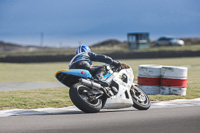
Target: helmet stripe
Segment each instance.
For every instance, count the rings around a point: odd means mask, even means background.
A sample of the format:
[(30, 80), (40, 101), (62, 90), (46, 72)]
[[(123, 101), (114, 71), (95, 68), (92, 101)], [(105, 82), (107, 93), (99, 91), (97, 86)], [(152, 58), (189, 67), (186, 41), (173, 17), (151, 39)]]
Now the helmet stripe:
[(84, 52), (91, 52), (90, 48), (87, 46), (82, 45), (78, 47), (76, 51), (76, 55), (77, 54)]

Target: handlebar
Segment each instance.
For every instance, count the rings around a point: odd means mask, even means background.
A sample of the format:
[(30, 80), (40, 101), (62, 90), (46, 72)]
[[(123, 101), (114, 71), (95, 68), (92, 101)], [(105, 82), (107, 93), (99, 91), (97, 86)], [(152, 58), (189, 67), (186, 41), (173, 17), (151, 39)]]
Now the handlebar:
[(114, 72), (118, 72), (122, 69), (121, 66), (117, 67), (113, 66), (111, 66), (112, 71)]
[(119, 71), (123, 69), (127, 69), (131, 67), (123, 63), (122, 62), (120, 66), (116, 68), (115, 66), (111, 67), (113, 71), (116, 71), (114, 72)]
[(131, 68), (129, 66), (123, 63), (120, 63), (122, 64), (118, 67), (111, 65), (104, 65), (106, 66), (110, 66), (110, 69), (114, 72), (118, 72), (123, 69), (126, 69)]

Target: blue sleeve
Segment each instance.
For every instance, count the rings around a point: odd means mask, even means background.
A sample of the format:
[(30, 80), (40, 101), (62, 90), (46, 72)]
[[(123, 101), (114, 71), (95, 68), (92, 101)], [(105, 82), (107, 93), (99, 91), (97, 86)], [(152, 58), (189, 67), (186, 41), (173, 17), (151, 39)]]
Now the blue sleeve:
[(95, 61), (102, 62), (109, 64), (113, 64), (113, 59), (112, 58), (105, 55), (97, 54), (90, 52), (88, 52), (88, 54), (90, 57), (91, 61)]

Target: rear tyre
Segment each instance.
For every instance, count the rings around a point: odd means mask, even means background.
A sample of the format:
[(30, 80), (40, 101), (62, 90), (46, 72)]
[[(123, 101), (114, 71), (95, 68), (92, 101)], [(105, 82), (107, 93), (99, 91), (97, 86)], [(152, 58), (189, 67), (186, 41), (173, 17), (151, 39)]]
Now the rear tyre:
[(148, 108), (152, 105), (151, 104), (150, 100), (147, 94), (137, 85), (136, 85), (132, 87), (130, 91), (134, 105), (133, 103), (133, 107), (139, 110), (145, 110), (150, 109)]
[(97, 99), (92, 101), (90, 100), (89, 95), (92, 95), (92, 93), (91, 89), (79, 83), (77, 83), (72, 86), (71, 87), (69, 91), (69, 94), (71, 99), (75, 106), (79, 108), (81, 110), (86, 113), (95, 113), (99, 112), (102, 107), (102, 101), (101, 99)]

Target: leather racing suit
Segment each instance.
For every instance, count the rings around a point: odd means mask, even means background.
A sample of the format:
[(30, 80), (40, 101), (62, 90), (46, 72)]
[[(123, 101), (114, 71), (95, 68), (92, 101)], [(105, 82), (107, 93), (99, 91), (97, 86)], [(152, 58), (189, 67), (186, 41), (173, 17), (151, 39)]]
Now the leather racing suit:
[(74, 56), (69, 65), (69, 69), (85, 69), (89, 71), (92, 75), (95, 78), (99, 80), (103, 77), (105, 70), (104, 66), (92, 65), (92, 61), (102, 62), (108, 64), (110, 64), (114, 66), (119, 67), (121, 65), (118, 61), (114, 61), (112, 58), (105, 55), (97, 54), (90, 52), (84, 52), (80, 53), (75, 56)]

